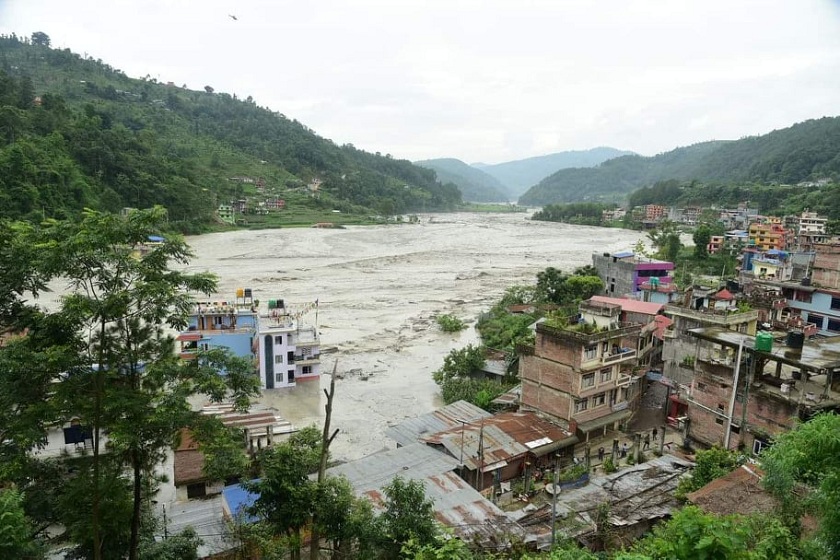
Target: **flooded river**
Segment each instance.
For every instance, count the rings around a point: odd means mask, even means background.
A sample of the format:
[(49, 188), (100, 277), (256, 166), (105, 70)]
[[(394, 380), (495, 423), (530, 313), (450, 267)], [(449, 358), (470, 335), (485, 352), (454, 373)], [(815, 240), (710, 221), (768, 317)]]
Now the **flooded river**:
[[(383, 434), (388, 425), (432, 410), (442, 403), (430, 374), (441, 366), (447, 352), (477, 340), (473, 319), (492, 305), (509, 285), (534, 283), (536, 273), (551, 265), (568, 271), (591, 262), (591, 253), (630, 249), (642, 235), (631, 231), (530, 221), (525, 214), (462, 214), (423, 215), (420, 224), (353, 227), (335, 230), (310, 228), (231, 232), (196, 236), (188, 239), (196, 255), (187, 270), (215, 272), (220, 278), (220, 297), (232, 298), (237, 287), (250, 287), (260, 301), (283, 298), (292, 308), (318, 299), (317, 321), (321, 334), (323, 373), (330, 374), (336, 362), (339, 373), (359, 369), (370, 378), (347, 375), (337, 381), (333, 426), (341, 430), (331, 449), (335, 459), (351, 460), (393, 445)], [(268, 390), (260, 400), (300, 427), (313, 423), (322, 426), (325, 398), (320, 388), (329, 386), (329, 375), (322, 376), (321, 381), (301, 382), (296, 388)], [(455, 335), (439, 331), (433, 317), (449, 312), (469, 322), (471, 327)], [(303, 317), (303, 323), (316, 323), (315, 310)]]

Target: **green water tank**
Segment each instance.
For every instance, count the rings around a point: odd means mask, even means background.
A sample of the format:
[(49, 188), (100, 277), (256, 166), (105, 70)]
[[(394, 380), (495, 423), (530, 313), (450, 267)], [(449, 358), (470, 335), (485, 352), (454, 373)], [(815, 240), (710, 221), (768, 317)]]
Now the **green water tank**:
[(759, 351), (767, 352), (771, 352), (772, 348), (773, 338), (769, 332), (765, 332), (761, 331), (756, 334), (755, 343), (755, 349)]

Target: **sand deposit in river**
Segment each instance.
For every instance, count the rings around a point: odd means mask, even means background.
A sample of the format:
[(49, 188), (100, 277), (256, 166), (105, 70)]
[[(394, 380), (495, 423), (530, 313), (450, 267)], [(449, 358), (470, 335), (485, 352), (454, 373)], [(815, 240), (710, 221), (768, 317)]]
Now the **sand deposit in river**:
[[(490, 307), (511, 284), (533, 284), (537, 272), (551, 265), (567, 271), (591, 263), (591, 253), (630, 249), (642, 235), (631, 231), (530, 221), (525, 214), (462, 214), (423, 215), (421, 224), (354, 227), (343, 229), (288, 229), (219, 233), (188, 238), (196, 254), (189, 271), (212, 271), (220, 277), (220, 297), (232, 297), (237, 287), (250, 287), (261, 301), (280, 297), (293, 306), (319, 299), (317, 319), (321, 334), (323, 372), (330, 373), (337, 359), (339, 373), (360, 369), (369, 379), (349, 374), (338, 380), (333, 425), (341, 430), (331, 450), (337, 459), (351, 460), (393, 445), (383, 434), (389, 425), (431, 410), (441, 404), (431, 373), (441, 366), (447, 352), (478, 340), (472, 325), (476, 316)], [(322, 422), (324, 398), (318, 382), (307, 382), (293, 388), (268, 391), (260, 398), (298, 426)], [(471, 322), (470, 328), (456, 335), (440, 332), (433, 318), (440, 313), (451, 313)], [(315, 322), (315, 311), (304, 317), (304, 322)], [(320, 385), (326, 388), (330, 376), (324, 375)]]

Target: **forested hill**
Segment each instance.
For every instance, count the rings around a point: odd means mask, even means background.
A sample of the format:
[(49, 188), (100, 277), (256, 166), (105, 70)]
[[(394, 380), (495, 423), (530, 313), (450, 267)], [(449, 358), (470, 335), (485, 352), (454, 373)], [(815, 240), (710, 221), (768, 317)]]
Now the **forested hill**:
[(501, 182), (514, 197), (518, 197), (540, 181), (561, 169), (583, 167), (591, 167), (613, 158), (631, 154), (633, 153), (609, 147), (599, 147), (594, 149), (567, 151), (495, 164), (474, 163), (472, 166), (494, 177)]
[(440, 184), (434, 172), (391, 157), (371, 154), (347, 145), (339, 146), (284, 115), (256, 105), (253, 100), (215, 92), (210, 85), (197, 90), (149, 79), (133, 79), (99, 60), (86, 59), (68, 50), (49, 49), (47, 36), (36, 33), (39, 44), (13, 36), (0, 36), (0, 217), (31, 219), (72, 214), (86, 206), (114, 211), (127, 207), (167, 206), (170, 218), (188, 229), (210, 221), (216, 205), (248, 193), (251, 181), (230, 181), (234, 178), (262, 178), (266, 186), (289, 203), (335, 208), (350, 212), (397, 213), (411, 211), (452, 209), (461, 202), (457, 186)]
[(451, 158), (443, 158), (413, 162), (419, 166), (434, 170), (441, 181), (446, 183), (451, 182), (458, 186), (464, 200), (474, 202), (508, 202), (513, 198), (502, 183), (492, 176), (457, 159)]
[(760, 136), (744, 138), (736, 141), (708, 142), (678, 149), (651, 157), (627, 156), (609, 160), (594, 168), (562, 170), (548, 177), (532, 188), (519, 199), (520, 204), (535, 205), (590, 200), (617, 201), (636, 189), (660, 181), (672, 179), (724, 183), (794, 184), (811, 179), (840, 176), (840, 117), (825, 117), (807, 121)]

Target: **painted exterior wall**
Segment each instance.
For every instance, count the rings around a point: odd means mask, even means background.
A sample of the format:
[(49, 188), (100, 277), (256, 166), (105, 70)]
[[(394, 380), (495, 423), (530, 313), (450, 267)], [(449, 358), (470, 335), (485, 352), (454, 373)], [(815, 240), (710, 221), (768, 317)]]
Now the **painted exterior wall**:
[(615, 257), (608, 254), (592, 254), (593, 265), (598, 271), (601, 278), (605, 285), (605, 295), (613, 297), (620, 297), (626, 294), (634, 294), (641, 291), (641, 285), (653, 278), (658, 278), (661, 284), (669, 284), (673, 282), (672, 272), (674, 268), (673, 263), (665, 261), (639, 261), (635, 257), (623, 258)]
[[(840, 334), (840, 292), (831, 292), (824, 290), (816, 290), (810, 294), (810, 302), (789, 299), (788, 304), (791, 309), (797, 311), (806, 322), (816, 324), (820, 334), (830, 336)], [(808, 297), (803, 291), (799, 297)]]

